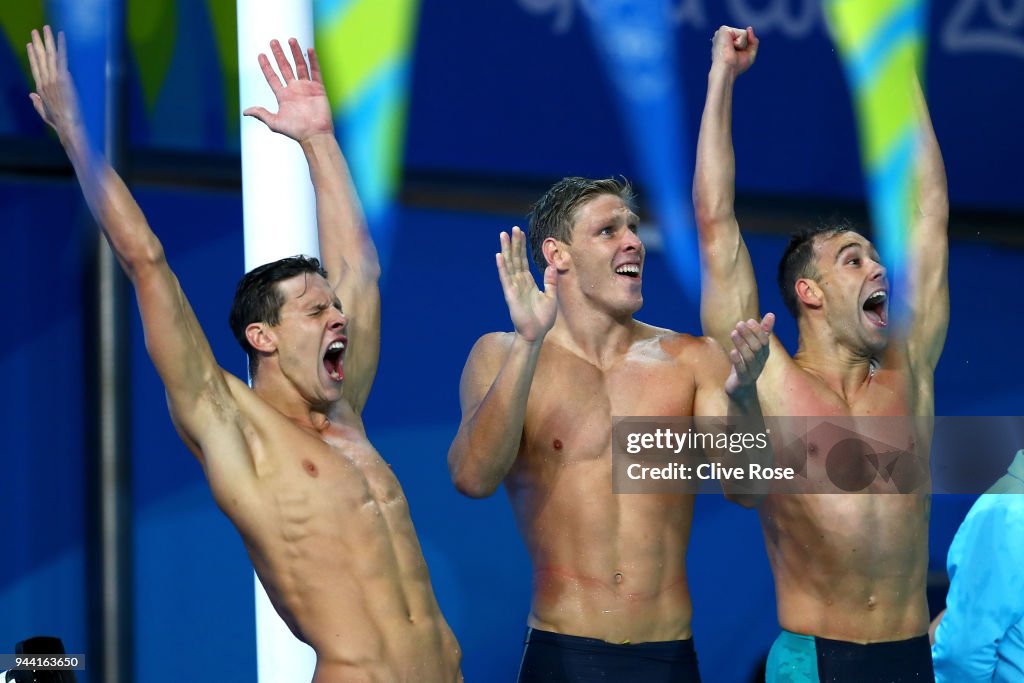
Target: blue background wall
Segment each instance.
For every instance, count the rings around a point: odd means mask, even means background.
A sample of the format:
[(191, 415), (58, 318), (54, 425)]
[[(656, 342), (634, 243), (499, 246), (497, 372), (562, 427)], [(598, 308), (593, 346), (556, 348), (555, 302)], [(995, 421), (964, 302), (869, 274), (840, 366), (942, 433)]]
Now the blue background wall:
[[(525, 202), (518, 211), (481, 213), (406, 206), (399, 211), (394, 254), (383, 282), (383, 342), (380, 372), (367, 411), (368, 433), (404, 484), (442, 608), (463, 644), (467, 681), (513, 681), (530, 593), (528, 561), (503, 493), (481, 502), (459, 498), (448, 481), (444, 458), (459, 417), (456, 386), (467, 352), (480, 333), (510, 327), (493, 266), (497, 232), (523, 221)], [(8, 296), (0, 347), (2, 467), (5, 494), (0, 527), (6, 553), (0, 567), (0, 652), (34, 633), (58, 633), (72, 651), (86, 651), (90, 629), (85, 564), (85, 385), (91, 360), (83, 351), (84, 256), (94, 236), (73, 183), (65, 179), (31, 179), (12, 172), (0, 178), (0, 225), (8, 256), (0, 282)], [(493, 190), (548, 181), (564, 175), (636, 174), (635, 163), (583, 23), (584, 2), (423, 3), (415, 64), (405, 165), (420, 179), (485, 181)], [(132, 310), (132, 370), (136, 681), (251, 681), (255, 678), (251, 568), (235, 532), (213, 504), (199, 468), (178, 440), (167, 416), (161, 387), (144, 351), (136, 314)], [(756, 25), (764, 42), (760, 59), (738, 89), (736, 128), (740, 190), (773, 207), (860, 199), (862, 192), (849, 98), (812, 2), (692, 1), (678, 2), (679, 72), (687, 87), (689, 131), (697, 130), (711, 32), (720, 23)], [(992, 12), (993, 3), (951, 0), (934, 3), (928, 73), (933, 118), (945, 152), (957, 225), (974, 227), (972, 209), (998, 211), (1014, 226), (1024, 209), (1016, 160), (1024, 156), (1016, 115), (1024, 106), (1024, 19)], [(997, 243), (986, 221), (951, 246), (952, 325), (936, 384), (938, 414), (1024, 415), (1024, 377), (1005, 348), (1024, 332), (1015, 298), (1024, 251)], [(697, 641), (706, 681), (743, 682), (775, 634), (774, 597), (756, 515), (706, 495), (698, 501), (689, 561)], [(236, 192), (189, 189), (173, 184), (134, 187), (223, 365), (242, 375), (244, 362), (225, 324), (231, 295), (242, 268), (240, 196)], [(12, 52), (0, 50), (1, 132), (11, 149), (27, 147), (43, 161), (55, 150), (29, 109), (25, 76)], [(639, 318), (658, 325), (696, 332), (699, 318), (655, 252), (645, 269), (645, 307)], [(942, 496), (933, 501), (931, 568), (942, 571), (946, 548), (971, 499)], [(756, 234), (749, 238), (766, 310), (782, 310), (771, 284), (784, 237)], [(144, 110), (133, 112), (133, 153), (142, 165), (151, 151), (194, 146), (196, 130), (148, 138)], [(195, 97), (161, 98), (162, 107), (210, 107)], [(161, 131), (196, 119), (158, 115)], [(183, 180), (206, 171), (184, 164), (177, 172)], [(787, 320), (779, 333), (791, 343), (795, 332)], [(761, 213), (751, 211), (746, 225), (757, 230)], [(774, 8), (790, 5), (788, 21)]]

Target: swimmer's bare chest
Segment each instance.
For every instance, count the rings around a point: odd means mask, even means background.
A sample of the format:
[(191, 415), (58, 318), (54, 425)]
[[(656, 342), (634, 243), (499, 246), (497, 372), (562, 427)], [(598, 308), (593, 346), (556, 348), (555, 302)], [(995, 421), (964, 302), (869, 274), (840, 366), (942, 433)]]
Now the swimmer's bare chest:
[[(927, 561), (927, 525), (929, 502), (926, 486), (921, 488), (921, 475), (926, 477), (930, 419), (917, 415), (922, 397), (905, 373), (880, 370), (858, 394), (845, 401), (814, 376), (794, 367), (785, 381), (760, 392), (763, 411), (772, 416), (811, 416), (802, 427), (806, 432), (798, 447), (782, 453), (803, 476), (791, 492), (768, 496), (759, 509), (776, 583), (781, 624), (790, 630), (852, 640), (886, 639), (892, 634), (916, 633), (920, 626), (920, 602)], [(910, 491), (910, 495), (890, 495)]]
[[(358, 428), (334, 423), (316, 437), (300, 429), (297, 435), (286, 430), (266, 442), (266, 458), (273, 463), (260, 478), (258, 485), (262, 490), (262, 497), (282, 528), (295, 527), (293, 534), (282, 534), (281, 539), (311, 536), (339, 540), (335, 552), (346, 555), (348, 564), (366, 564), (367, 571), (374, 572), (374, 566), (387, 571), (388, 565), (381, 566), (371, 551), (404, 541), (415, 543), (407, 502), (400, 484), (390, 468)], [(361, 546), (364, 550), (353, 554), (352, 548)]]
[(542, 353), (528, 403), (523, 442), (516, 464), (505, 482), (534, 564), (534, 592), (529, 623), (533, 627), (616, 642), (678, 639), (689, 637), (690, 602), (686, 578), (685, 559), (693, 508), (692, 495), (617, 495), (612, 492), (611, 430), (613, 417), (692, 415), (695, 389), (693, 375), (681, 362), (650, 343), (603, 370), (557, 347)]
[(879, 370), (851, 395), (841, 396), (815, 375), (789, 363), (788, 367), (758, 384), (762, 410), (766, 417), (775, 418), (776, 433), (788, 432), (790, 436), (774, 438), (777, 457), (803, 476), (791, 492), (817, 493), (904, 493), (916, 490), (927, 475), (931, 425), (929, 396), (913, 385), (909, 373), (899, 370)]
[(650, 557), (685, 550), (692, 510), (692, 497), (673, 495), (627, 496), (612, 493), (611, 429), (613, 416), (676, 416), (693, 414), (694, 379), (679, 362), (652, 344), (624, 357), (610, 368), (601, 369), (558, 347), (542, 353), (528, 403), (524, 434), (519, 455), (505, 483), (536, 567), (551, 563), (585, 574), (593, 573), (611, 579), (620, 557)]
[(390, 467), (373, 448), (359, 426), (335, 422), (317, 434), (297, 426), (279, 414), (260, 411), (248, 420), (253, 426), (244, 440), (257, 475), (244, 491), (238, 491), (237, 502), (231, 508), (218, 501), (241, 532), (255, 564), (269, 590), (277, 587), (290, 603), (318, 590), (338, 591), (330, 585), (352, 585), (370, 581), (391, 585), (392, 592), (403, 593), (403, 581), (427, 576), (404, 494)]
[(675, 358), (663, 352), (655, 341), (647, 340), (608, 368), (600, 368), (557, 346), (545, 347), (537, 367), (527, 406), (523, 444), (518, 462), (531, 466), (562, 467), (602, 461), (600, 466), (606, 473), (610, 466), (612, 421), (614, 417), (643, 416), (690, 416), (693, 412), (695, 385), (693, 375)]

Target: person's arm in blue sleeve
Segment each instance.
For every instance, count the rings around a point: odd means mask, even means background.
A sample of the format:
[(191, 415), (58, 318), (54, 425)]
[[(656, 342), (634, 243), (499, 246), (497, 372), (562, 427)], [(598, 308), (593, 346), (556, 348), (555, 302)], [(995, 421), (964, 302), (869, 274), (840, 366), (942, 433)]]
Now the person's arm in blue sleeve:
[(946, 611), (936, 630), (932, 651), (937, 683), (955, 682), (960, 683), (991, 681), (997, 664), (997, 649), (1006, 632), (1024, 617), (1024, 509), (1009, 510), (1014, 494), (986, 494), (972, 509), (951, 545), (948, 562), (950, 582)]

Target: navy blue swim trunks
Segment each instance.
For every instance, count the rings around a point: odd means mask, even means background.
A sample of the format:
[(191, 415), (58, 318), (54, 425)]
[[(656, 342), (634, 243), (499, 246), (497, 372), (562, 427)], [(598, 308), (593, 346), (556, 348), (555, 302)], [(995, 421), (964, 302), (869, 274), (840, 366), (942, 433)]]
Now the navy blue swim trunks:
[(560, 634), (528, 628), (517, 683), (701, 683), (693, 639), (674, 641), (629, 644), (615, 644), (596, 639)]

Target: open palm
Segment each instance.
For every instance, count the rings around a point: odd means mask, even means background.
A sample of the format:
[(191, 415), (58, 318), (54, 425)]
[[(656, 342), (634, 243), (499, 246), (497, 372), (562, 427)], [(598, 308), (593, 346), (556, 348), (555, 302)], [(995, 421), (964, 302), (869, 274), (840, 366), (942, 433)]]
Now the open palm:
[(300, 142), (314, 135), (333, 132), (333, 124), (330, 106), (323, 83), (319, 65), (314, 49), (308, 48), (308, 65), (296, 38), (291, 38), (289, 44), (296, 68), (294, 72), (279, 42), (275, 40), (271, 42), (271, 50), (281, 75), (280, 79), (266, 55), (261, 53), (258, 58), (261, 69), (277, 100), (278, 112), (273, 113), (262, 107), (251, 107), (243, 111), (244, 115), (259, 119), (272, 130)]
[(525, 246), (525, 235), (518, 227), (514, 227), (511, 237), (503, 231), (500, 236), (501, 252), (496, 257), (500, 280), (515, 330), (524, 340), (532, 342), (542, 339), (554, 324), (557, 312), (555, 269), (549, 265), (544, 274), (544, 292), (540, 291), (529, 269)]

